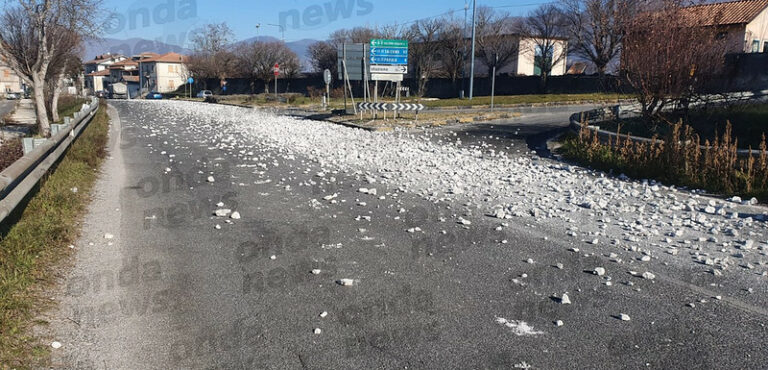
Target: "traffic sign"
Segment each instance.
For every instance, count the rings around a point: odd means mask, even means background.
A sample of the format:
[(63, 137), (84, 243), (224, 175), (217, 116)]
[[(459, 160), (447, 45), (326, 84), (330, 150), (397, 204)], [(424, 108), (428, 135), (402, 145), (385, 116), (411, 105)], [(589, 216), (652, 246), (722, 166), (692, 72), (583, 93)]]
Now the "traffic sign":
[(369, 59), (370, 64), (385, 65), (408, 65), (408, 56), (403, 57), (393, 56), (376, 56), (372, 55)]
[(194, 78), (190, 77), (189, 77), (187, 81), (189, 84), (195, 83), (194, 82)]
[(383, 47), (404, 48), (408, 48), (408, 40), (401, 40), (379, 39), (373, 39), (370, 43), (371, 47)]
[(425, 109), (424, 105), (420, 104), (394, 103), (358, 103), (356, 107), (360, 110), (367, 110), (390, 111), (420, 111)]
[(370, 73), (375, 74), (373, 73), (380, 74), (408, 74), (408, 65), (370, 65)]
[(376, 47), (372, 47), (370, 50), (371, 55), (376, 56), (403, 56), (408, 57), (408, 48), (392, 48)]
[(326, 85), (330, 84), (332, 81), (332, 75), (330, 70), (329, 69), (325, 69), (324, 72), (323, 77), (324, 75), (324, 81)]
[(399, 73), (395, 74), (382, 74), (372, 73), (371, 76), (371, 80), (376, 81), (402, 82), (404, 79), (404, 75)]
[(274, 74), (275, 76), (279, 76), (280, 72), (279, 64), (277, 63), (275, 63), (274, 68)]

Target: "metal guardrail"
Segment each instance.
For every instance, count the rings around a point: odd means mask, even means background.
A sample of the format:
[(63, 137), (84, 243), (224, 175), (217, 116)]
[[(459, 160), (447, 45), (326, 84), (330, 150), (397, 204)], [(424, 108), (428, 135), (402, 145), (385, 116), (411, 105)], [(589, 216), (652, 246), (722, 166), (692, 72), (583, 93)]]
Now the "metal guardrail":
[[(583, 112), (576, 113), (570, 116), (570, 129), (580, 133), (582, 121), (591, 124), (597, 123), (611, 119), (620, 118), (626, 110), (634, 113), (639, 108), (636, 104), (627, 106), (615, 105)], [(766, 99), (768, 96), (768, 89), (763, 91), (734, 93), (722, 98), (715, 97), (707, 102), (716, 104), (727, 101), (753, 101), (757, 99)], [(594, 126), (588, 126), (588, 129), (596, 132), (599, 137), (608, 138), (615, 141), (617, 135), (616, 132), (604, 130)], [(758, 156), (762, 153), (760, 150), (739, 149), (736, 153), (740, 156), (747, 156), (751, 154)], [(653, 139), (629, 135), (629, 138), (634, 141), (647, 142), (652, 142)], [(703, 145), (699, 145), (702, 150), (710, 149)], [(627, 134), (621, 134), (622, 139), (627, 138)], [(656, 142), (663, 142), (663, 140), (657, 139)]]
[(97, 98), (92, 98), (90, 104), (84, 104), (80, 111), (76, 112), (71, 120), (65, 119), (66, 124), (57, 126), (56, 131), (51, 138), (41, 141), (33, 142), (22, 157), (0, 173), (0, 222), (1, 224), (26, 197), (39, 181), (48, 171), (63, 155), (69, 147), (91, 121), (99, 104)]

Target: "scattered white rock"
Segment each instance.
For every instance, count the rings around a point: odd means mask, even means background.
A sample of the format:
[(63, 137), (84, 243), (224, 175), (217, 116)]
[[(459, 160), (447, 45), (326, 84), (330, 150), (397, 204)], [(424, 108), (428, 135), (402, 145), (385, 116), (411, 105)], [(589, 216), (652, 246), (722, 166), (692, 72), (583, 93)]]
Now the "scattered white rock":
[(62, 345), (61, 343), (57, 341), (53, 341), (51, 344), (51, 347), (55, 349), (58, 349), (62, 347)]
[(215, 182), (215, 180), (213, 176), (208, 176), (207, 178), (207, 182), (211, 183)]
[(214, 211), (214, 215), (218, 217), (225, 217), (231, 214), (233, 210), (229, 209), (219, 209)]
[(313, 332), (317, 335), (317, 334), (321, 334), (322, 332), (323, 331), (319, 328), (315, 328)]
[(621, 312), (618, 316), (618, 318), (622, 321), (630, 321), (631, 319), (629, 315), (622, 313)]
[(104, 235), (104, 239), (113, 239), (114, 237), (114, 235), (110, 233), (105, 233)]
[(567, 294), (563, 294), (560, 299), (560, 303), (563, 304), (571, 304), (571, 301), (568, 295)]
[(344, 286), (353, 286), (355, 282), (353, 279), (344, 278), (337, 281), (337, 284)]
[(593, 274), (599, 276), (604, 276), (606, 272), (605, 268), (601, 267), (597, 267), (593, 269)]
[(231, 219), (235, 219), (236, 220), (241, 219), (241, 215), (238, 211), (234, 211), (230, 216)]

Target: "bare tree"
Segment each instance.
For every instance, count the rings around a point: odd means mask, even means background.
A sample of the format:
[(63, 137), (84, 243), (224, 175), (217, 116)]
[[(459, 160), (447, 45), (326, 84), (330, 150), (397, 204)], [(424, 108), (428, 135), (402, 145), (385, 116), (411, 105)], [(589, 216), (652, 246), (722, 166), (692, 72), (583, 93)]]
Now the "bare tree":
[(338, 68), (337, 61), (337, 48), (333, 46), (330, 42), (324, 41), (319, 41), (310, 45), (308, 49), (310, 60), (313, 67), (316, 72), (322, 72), (326, 69), (330, 70), (334, 77), (337, 73)]
[(685, 8), (681, 0), (660, 0), (657, 8), (647, 9), (631, 21), (627, 26), (622, 55), (622, 72), (636, 92), (645, 117), (657, 116), (667, 107), (674, 103), (685, 103), (701, 94), (704, 86), (724, 70), (725, 56), (728, 49), (728, 39), (718, 36), (722, 30), (720, 26), (722, 14), (713, 12), (693, 14), (695, 8)]
[(443, 25), (439, 37), (439, 55), (443, 73), (455, 84), (458, 78), (463, 75), (468, 47), (465, 32), (465, 26), (461, 20), (451, 17), (446, 17), (440, 20)]
[(439, 38), (442, 27), (442, 22), (438, 19), (433, 19), (429, 20), (422, 20), (415, 22), (405, 34), (405, 38), (409, 40), (409, 62), (414, 68), (413, 72), (419, 81), (418, 88), (418, 96), (423, 96), (426, 89), (426, 85), (430, 78), (436, 75), (439, 69), (438, 54), (440, 47)]
[(521, 50), (528, 58), (533, 57), (534, 67), (540, 71), (542, 90), (546, 88), (547, 82), (554, 66), (563, 61), (567, 56), (567, 42), (564, 38), (565, 34), (565, 23), (561, 10), (551, 4), (545, 4), (534, 10), (524, 20), (519, 27), (521, 38)]
[(50, 117), (53, 122), (59, 122), (58, 103), (62, 88), (63, 81), (67, 78), (77, 78), (79, 74), (82, 64), (80, 56), (83, 52), (83, 47), (81, 37), (75, 33), (62, 30), (64, 34), (59, 38), (60, 43), (56, 53), (52, 56), (46, 79), (46, 94)]
[(282, 42), (258, 42), (242, 45), (236, 49), (236, 53), (239, 63), (241, 75), (248, 76), (252, 82), (252, 87), (256, 80), (262, 80), (265, 84), (265, 93), (269, 93), (270, 82), (274, 80), (274, 64), (279, 64), (281, 72), (288, 78), (294, 78), (300, 71), (300, 64), (298, 56), (292, 51)]
[(519, 38), (514, 35), (515, 31), (519, 29), (518, 21), (506, 13), (501, 13), (487, 7), (481, 7), (478, 11), (477, 31), (476, 38), (478, 47), (476, 57), (479, 57), (490, 70), (496, 67), (497, 71), (516, 61), (519, 54)]
[(368, 27), (356, 27), (349, 30), (345, 29), (334, 31), (329, 38), (329, 42), (336, 47), (344, 43), (367, 43), (372, 39), (378, 38), (380, 35), (376, 29)]
[(203, 31), (194, 35), (191, 40), (193, 52), (189, 60), (188, 67), (190, 71), (202, 81), (205, 87), (207, 87), (207, 79), (216, 78), (222, 80), (227, 78), (234, 73), (237, 66), (237, 61), (234, 55), (229, 49), (233, 37), (233, 33), (226, 23), (220, 23), (218, 24), (210, 24), (205, 27)]
[(12, 70), (33, 87), (37, 121), (40, 135), (50, 137), (50, 124), (45, 95), (47, 80), (50, 76), (48, 72), (55, 55), (68, 46), (64, 39), (73, 33), (81, 37), (96, 35), (103, 24), (99, 16), (101, 4), (100, 0), (19, 0), (19, 6), (7, 6), (3, 18), (3, 25), (0, 29), (0, 53)]
[(590, 61), (595, 67), (601, 78), (605, 76), (607, 68), (620, 55), (625, 28), (636, 12), (640, 4), (640, 0), (561, 0), (563, 18), (569, 39), (570, 50), (575, 54)]

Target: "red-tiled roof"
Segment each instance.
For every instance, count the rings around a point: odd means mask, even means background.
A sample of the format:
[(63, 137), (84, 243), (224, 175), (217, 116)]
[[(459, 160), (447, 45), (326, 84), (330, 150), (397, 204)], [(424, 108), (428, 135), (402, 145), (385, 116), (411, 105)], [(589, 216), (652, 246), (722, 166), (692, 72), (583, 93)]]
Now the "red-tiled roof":
[(720, 25), (743, 24), (750, 23), (764, 10), (768, 7), (768, 0), (743, 0), (739, 1), (725, 2), (694, 6), (683, 9), (684, 16), (690, 16), (693, 23), (705, 26)]
[(108, 69), (104, 69), (106, 70), (98, 71), (94, 72), (87, 75), (88, 76), (108, 76), (110, 75), (110, 71)]
[(115, 68), (122, 68), (127, 66), (131, 66), (138, 67), (138, 63), (134, 61), (129, 59), (125, 59), (125, 60), (117, 62), (114, 63), (109, 66), (110, 69)]
[(153, 62), (174, 63), (183, 63), (187, 61), (188, 57), (174, 52), (170, 52), (159, 56), (157, 56), (142, 60), (142, 63), (147, 62)]

